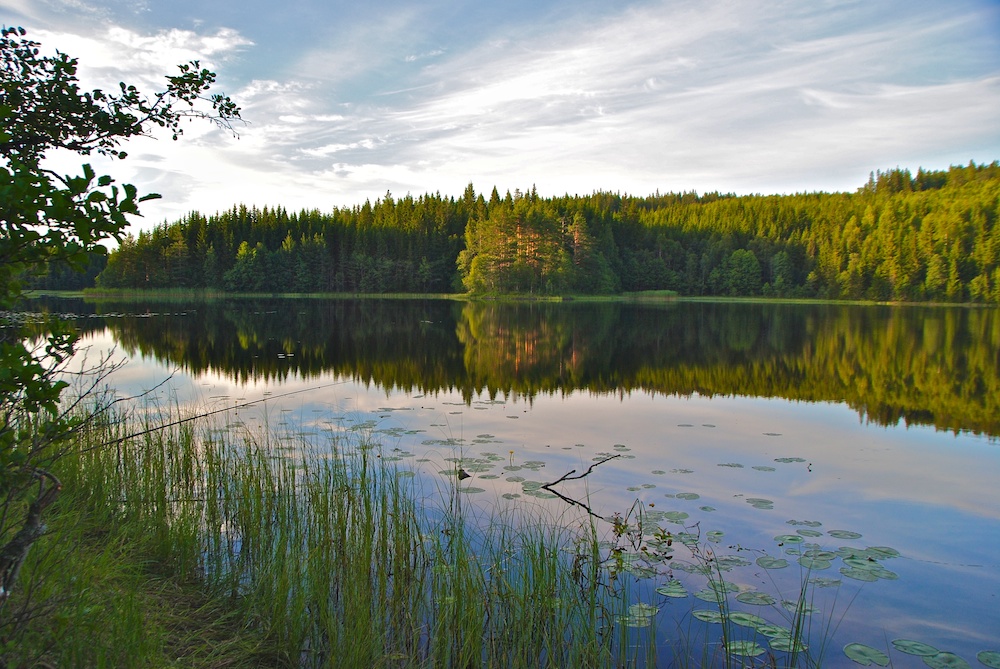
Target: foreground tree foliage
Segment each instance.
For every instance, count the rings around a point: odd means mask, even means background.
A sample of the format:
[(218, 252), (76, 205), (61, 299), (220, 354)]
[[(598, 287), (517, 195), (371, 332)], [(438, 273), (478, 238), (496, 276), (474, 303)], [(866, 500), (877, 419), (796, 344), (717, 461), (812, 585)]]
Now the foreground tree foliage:
[[(216, 76), (195, 62), (180, 66), (179, 74), (167, 77), (166, 89), (149, 97), (123, 82), (118, 93), (81, 90), (77, 77), (77, 60), (64, 54), (42, 55), (39, 44), (27, 38), (24, 28), (4, 28), (0, 34), (0, 310), (9, 310), (22, 294), (21, 280), (54, 267), (84, 270), (103, 249), (102, 241), (123, 239), (128, 215), (137, 215), (141, 202), (158, 195), (139, 196), (133, 185), (116, 186), (111, 176), (99, 176), (88, 163), (82, 166), (80, 175), (62, 175), (45, 167), (46, 153), (59, 148), (86, 156), (93, 152), (117, 159), (126, 158), (121, 142), (160, 126), (177, 138), (183, 117), (203, 117), (231, 129), (230, 122), (239, 118), (239, 109), (224, 95), (205, 96)], [(7, 639), (11, 628), (30, 616), (21, 605), (13, 612), (5, 606), (29, 549), (44, 532), (43, 512), (55, 499), (61, 486), (50, 467), (63, 453), (66, 442), (84, 425), (61, 397), (68, 384), (60, 374), (75, 350), (76, 334), (52, 322), (30, 337), (9, 311), (0, 311), (0, 624)], [(99, 370), (90, 382), (92, 386), (101, 378)]]
[(244, 292), (432, 292), (467, 291), (476, 294), (605, 294), (623, 291), (672, 290), (687, 295), (775, 296), (886, 300), (1000, 303), (1000, 162), (955, 166), (946, 171), (902, 170), (875, 173), (854, 193), (739, 196), (685, 193), (639, 197), (599, 192), (591, 195), (540, 198), (534, 190), (501, 196), (494, 188), (488, 200), (469, 186), (459, 200), (435, 194), (382, 199), (328, 213), (242, 206), (208, 217), (196, 212), (175, 223), (125, 239), (96, 281), (104, 288), (208, 288)]

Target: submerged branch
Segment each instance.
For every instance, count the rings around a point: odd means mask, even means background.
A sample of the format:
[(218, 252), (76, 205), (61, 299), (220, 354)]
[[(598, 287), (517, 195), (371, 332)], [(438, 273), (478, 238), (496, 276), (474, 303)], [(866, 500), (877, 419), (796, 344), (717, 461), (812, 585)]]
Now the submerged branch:
[(558, 497), (569, 504), (581, 507), (585, 510), (593, 517), (607, 521), (607, 519), (593, 511), (588, 504), (567, 496), (554, 489), (553, 486), (565, 481), (582, 479), (589, 475), (596, 467), (610, 460), (621, 457), (621, 454), (614, 454), (594, 463), (583, 473), (575, 476), (576, 470), (571, 470), (567, 473), (554, 481), (541, 485), (539, 489), (544, 489)]

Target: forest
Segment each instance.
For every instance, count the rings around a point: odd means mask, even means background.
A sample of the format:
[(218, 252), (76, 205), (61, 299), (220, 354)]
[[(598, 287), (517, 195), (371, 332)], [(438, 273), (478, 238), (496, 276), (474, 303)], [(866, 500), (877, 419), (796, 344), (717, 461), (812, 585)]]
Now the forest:
[[(470, 184), (460, 198), (431, 194), (394, 198), (390, 192), (376, 201), (328, 212), (237, 206), (209, 217), (197, 212), (123, 240), (95, 279), (100, 289), (202, 288), (245, 293), (454, 293), (481, 295), (586, 295), (669, 289), (685, 296), (765, 296), (871, 300), (1000, 303), (1000, 161), (936, 171), (896, 169), (875, 172), (853, 193), (806, 193), (790, 195), (752, 195), (672, 193), (641, 197), (605, 192), (542, 199), (534, 189), (484, 196)], [(28, 280), (31, 285), (59, 288), (55, 267), (47, 275)]]

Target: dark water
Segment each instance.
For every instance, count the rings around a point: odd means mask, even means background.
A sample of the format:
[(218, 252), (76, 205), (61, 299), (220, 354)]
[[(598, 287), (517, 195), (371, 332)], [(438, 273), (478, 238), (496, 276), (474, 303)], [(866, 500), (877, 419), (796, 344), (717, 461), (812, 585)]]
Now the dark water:
[[(662, 512), (661, 523), (676, 532), (695, 527), (716, 552), (750, 559), (724, 576), (743, 590), (796, 595), (803, 576), (840, 582), (814, 591), (829, 643), (824, 666), (852, 665), (840, 649), (856, 641), (888, 652), (896, 666), (910, 666), (920, 658), (897, 651), (890, 641), (910, 638), (956, 654), (978, 667), (978, 652), (1000, 649), (1000, 318), (997, 309), (721, 303), (568, 303), (508, 304), (407, 300), (270, 300), (169, 302), (34, 301), (27, 309), (72, 314), (93, 354), (111, 346), (129, 363), (112, 379), (121, 395), (133, 395), (170, 379), (152, 394), (203, 410), (266, 399), (241, 419), (306, 435), (314, 431), (368, 429), (380, 436), (389, 453), (433, 489), (456, 456), (471, 470), (468, 499), (553, 508), (562, 501), (540, 498), (527, 483), (551, 481), (614, 454), (621, 456), (594, 469), (584, 489), (565, 484), (566, 495), (587, 495), (595, 512), (607, 517), (639, 503)], [(663, 625), (705, 625), (688, 614), (712, 606), (695, 598), (669, 599), (638, 588), (637, 596), (662, 609)], [(885, 570), (875, 581), (858, 573), (842, 558), (872, 547)], [(733, 601), (732, 606), (780, 623), (782, 608)], [(829, 564), (799, 559), (809, 551), (841, 552)], [(789, 560), (787, 569), (763, 569), (756, 560), (763, 555)], [(696, 592), (698, 575), (676, 574)]]

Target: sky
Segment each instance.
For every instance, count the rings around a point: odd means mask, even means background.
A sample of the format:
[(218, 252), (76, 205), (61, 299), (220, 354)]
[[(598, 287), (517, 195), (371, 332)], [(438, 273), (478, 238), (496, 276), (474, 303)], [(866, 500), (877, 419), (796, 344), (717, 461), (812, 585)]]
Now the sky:
[(347, 0), (0, 0), (0, 24), (25, 27), (30, 38), (79, 59), (82, 86), (107, 90), (124, 81), (151, 93), (161, 90), (178, 64), (197, 59), (219, 77), (214, 89), (239, 103), (246, 123), (235, 126), (238, 138), (205, 122), (187, 124), (179, 142), (165, 137), (135, 138), (124, 147), (130, 156), (122, 162), (57, 154), (52, 164), (78, 173), (81, 162), (163, 198), (145, 203), (135, 229), (176, 221), (193, 210), (209, 215), (238, 205), (330, 210), (384, 197), (435, 193), (458, 198), (470, 182), (478, 192), (536, 189), (542, 197), (608, 191), (640, 196), (661, 192), (777, 193), (855, 191), (874, 170), (932, 168), (1000, 160), (1000, 0), (523, 0)]

